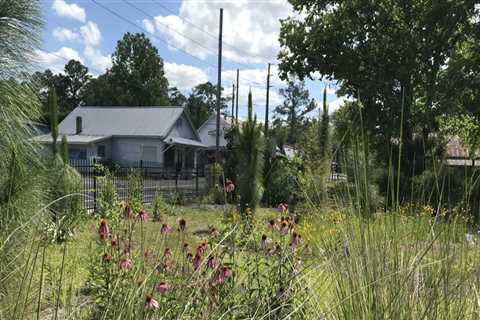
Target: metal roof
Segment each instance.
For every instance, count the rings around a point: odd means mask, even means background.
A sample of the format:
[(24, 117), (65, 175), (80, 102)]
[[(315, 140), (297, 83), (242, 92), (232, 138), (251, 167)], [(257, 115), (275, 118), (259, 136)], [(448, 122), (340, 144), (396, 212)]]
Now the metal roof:
[(169, 136), (163, 141), (166, 143), (171, 144), (182, 145), (198, 147), (202, 148), (206, 148), (207, 146), (200, 142), (195, 140), (184, 138), (173, 136)]
[(164, 107), (101, 107), (86, 106), (75, 108), (59, 125), (59, 135), (74, 135), (76, 132), (76, 117), (82, 117), (82, 136), (154, 136), (163, 138), (168, 135), (170, 130), (185, 110), (181, 107), (172, 106)]
[[(90, 143), (102, 141), (111, 137), (112, 136), (102, 136), (82, 135), (65, 135), (69, 144), (88, 144)], [(32, 138), (36, 141), (40, 143), (52, 143), (53, 140), (50, 134), (47, 134), (38, 136)], [(61, 143), (60, 142), (62, 138), (63, 134), (60, 134), (57, 140), (57, 143)]]

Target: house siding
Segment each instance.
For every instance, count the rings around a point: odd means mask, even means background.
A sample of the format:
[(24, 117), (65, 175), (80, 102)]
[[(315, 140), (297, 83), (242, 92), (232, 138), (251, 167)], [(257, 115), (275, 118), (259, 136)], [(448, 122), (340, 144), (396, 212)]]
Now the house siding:
[(149, 146), (156, 147), (156, 155), (157, 161), (156, 161), (159, 165), (163, 165), (164, 155), (163, 151), (164, 145), (160, 138), (119, 138), (112, 138), (111, 149), (113, 151), (111, 154), (111, 160), (118, 163), (123, 164), (138, 164), (140, 160), (145, 160), (142, 157), (142, 146)]
[(177, 122), (173, 126), (168, 136), (172, 136), (185, 138), (195, 140), (197, 140), (197, 136), (192, 127), (189, 125), (187, 117), (186, 117), (184, 113), (179, 119), (181, 119), (180, 123), (179, 124), (177, 119)]

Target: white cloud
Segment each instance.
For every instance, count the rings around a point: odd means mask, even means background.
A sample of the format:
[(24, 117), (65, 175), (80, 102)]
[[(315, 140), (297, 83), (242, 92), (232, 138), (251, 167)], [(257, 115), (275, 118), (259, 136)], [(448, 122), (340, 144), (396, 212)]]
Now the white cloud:
[[(293, 13), (291, 7), (286, 0), (256, 2), (254, 7), (249, 0), (238, 0), (229, 2), (207, 1), (182, 1), (179, 11), (179, 15), (158, 16), (151, 20), (143, 21), (145, 28), (152, 30), (153, 24), (158, 32), (165, 35), (171, 46), (181, 48), (194, 55), (203, 59), (209, 56), (215, 56), (217, 51), (218, 17), (220, 7), (224, 7), (224, 40), (223, 55), (227, 60), (244, 63), (263, 63), (275, 60), (279, 49), (279, 44), (278, 40), (280, 24), (279, 20)], [(188, 35), (188, 40), (180, 34)], [(189, 21), (197, 26), (192, 26)]]
[(344, 96), (340, 97), (337, 97), (339, 98), (331, 102), (327, 102), (329, 110), (329, 113), (332, 113), (338, 110), (345, 102), (349, 101), (353, 101), (353, 99), (349, 97)]
[(61, 42), (70, 41), (74, 41), (78, 39), (79, 38), (79, 34), (74, 31), (67, 28), (60, 27), (56, 27), (52, 32), (53, 37), (57, 40)]
[(85, 56), (88, 60), (90, 64), (93, 68), (94, 69), (99, 72), (105, 72), (106, 69), (111, 67), (112, 63), (111, 59), (111, 55), (103, 56), (99, 50), (91, 46), (87, 45), (85, 48), (84, 53)]
[(169, 82), (170, 86), (176, 87), (181, 91), (185, 93), (200, 83), (204, 83), (208, 81), (208, 77), (207, 73), (203, 70), (193, 66), (182, 64), (164, 62), (164, 68), (166, 76)]
[(75, 3), (69, 4), (68, 4), (63, 0), (54, 0), (52, 4), (52, 8), (56, 13), (58, 15), (62, 17), (70, 18), (83, 22), (85, 22), (86, 18), (86, 14), (84, 9), (76, 4)]
[(36, 50), (37, 60), (40, 65), (44, 68), (49, 68), (52, 72), (57, 73), (63, 72), (64, 66), (69, 60), (73, 59), (79, 61), (83, 63), (83, 59), (82, 59), (77, 51), (71, 48), (67, 47), (63, 47), (56, 51), (52, 52), (48, 52), (41, 50)]
[(145, 29), (149, 32), (153, 34), (155, 31), (155, 27), (153, 23), (149, 20), (148, 19), (144, 19), (142, 22)]
[(91, 21), (89, 21), (89, 22), (80, 28), (80, 32), (84, 40), (84, 41), (87, 46), (93, 46), (97, 45), (101, 42), (102, 38), (101, 33), (99, 29), (97, 24)]

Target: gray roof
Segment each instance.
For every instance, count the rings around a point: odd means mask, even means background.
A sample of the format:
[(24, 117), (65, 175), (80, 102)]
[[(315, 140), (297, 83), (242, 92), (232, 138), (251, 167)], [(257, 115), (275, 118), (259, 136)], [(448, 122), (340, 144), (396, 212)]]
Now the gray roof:
[(82, 117), (82, 135), (93, 136), (154, 136), (163, 138), (167, 136), (174, 124), (184, 111), (182, 107), (169, 106), (165, 107), (97, 107), (85, 106), (87, 107), (76, 107), (59, 125), (59, 134), (74, 135), (76, 130), (76, 116)]
[(171, 144), (184, 145), (198, 147), (202, 148), (206, 148), (207, 146), (202, 143), (201, 142), (190, 139), (173, 136), (168, 136), (165, 140), (166, 143)]

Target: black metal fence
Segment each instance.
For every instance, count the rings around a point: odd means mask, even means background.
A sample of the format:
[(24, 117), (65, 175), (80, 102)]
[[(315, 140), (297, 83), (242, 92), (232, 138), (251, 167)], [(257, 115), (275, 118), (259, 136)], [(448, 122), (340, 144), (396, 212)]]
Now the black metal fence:
[[(165, 195), (174, 193), (183, 197), (191, 197), (206, 193), (207, 189), (207, 182), (204, 171), (197, 168), (193, 169), (177, 168), (166, 168), (156, 163), (148, 163), (140, 161), (137, 165), (133, 164), (124, 165), (102, 164), (105, 167), (109, 169), (112, 174), (112, 178), (115, 185), (118, 196), (121, 201), (127, 200), (129, 192), (128, 179), (129, 173), (135, 170), (139, 172), (143, 183), (143, 195), (145, 203), (152, 203), (156, 191)], [(98, 178), (103, 176), (102, 170), (99, 170), (99, 162), (94, 159), (92, 160), (70, 160), (70, 165), (78, 171), (82, 177), (82, 192), (84, 196), (83, 204), (85, 209), (96, 209), (97, 200), (105, 189), (104, 180)]]

